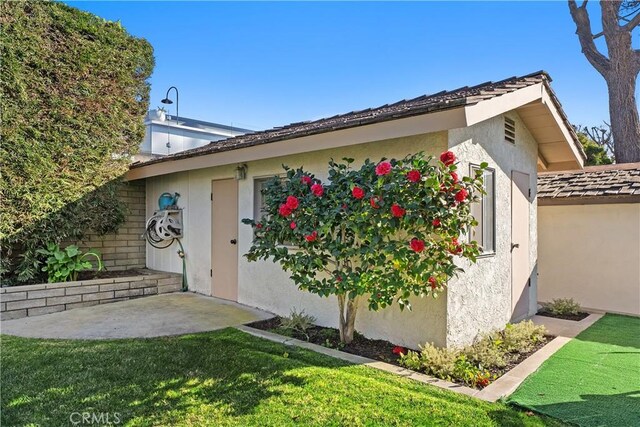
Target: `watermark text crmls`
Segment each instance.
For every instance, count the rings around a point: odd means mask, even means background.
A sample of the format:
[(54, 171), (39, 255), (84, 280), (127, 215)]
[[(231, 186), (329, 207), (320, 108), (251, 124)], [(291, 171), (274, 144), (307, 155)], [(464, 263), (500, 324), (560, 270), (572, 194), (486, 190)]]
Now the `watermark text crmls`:
[(82, 425), (119, 425), (122, 421), (121, 413), (115, 412), (91, 412), (85, 411), (83, 412), (72, 412), (69, 417), (71, 424), (75, 426)]

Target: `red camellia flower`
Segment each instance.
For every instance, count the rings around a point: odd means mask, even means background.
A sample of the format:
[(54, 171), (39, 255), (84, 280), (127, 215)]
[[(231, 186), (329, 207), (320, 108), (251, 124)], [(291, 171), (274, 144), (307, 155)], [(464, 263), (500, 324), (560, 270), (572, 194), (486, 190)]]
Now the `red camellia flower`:
[(392, 349), (392, 353), (396, 355), (403, 355), (407, 353), (407, 352), (406, 348), (400, 346), (396, 346)]
[(315, 184), (311, 186), (311, 192), (315, 195), (319, 197), (320, 197), (323, 195), (324, 191), (323, 186), (320, 184)]
[(305, 175), (301, 177), (301, 183), (308, 185), (309, 185), (313, 182), (312, 181), (311, 177)]
[(299, 202), (297, 198), (294, 196), (288, 196), (285, 203), (287, 207), (293, 211), (294, 210), (299, 206)]
[(397, 204), (394, 203), (391, 207), (391, 211), (393, 216), (399, 218), (404, 216), (406, 212), (407, 211)]
[(458, 239), (454, 237), (451, 242), (452, 244), (451, 248), (449, 250), (450, 253), (455, 255), (460, 254), (463, 250), (462, 246), (459, 244)]
[(290, 224), (290, 227), (292, 230), (296, 228), (297, 226), (297, 225), (293, 220)]
[(313, 242), (317, 240), (317, 231), (314, 231), (310, 234), (305, 236), (305, 240), (308, 242)]
[(285, 204), (281, 204), (278, 211), (281, 216), (285, 217), (289, 216), (292, 212), (292, 210)]
[(421, 177), (421, 175), (419, 171), (414, 169), (414, 170), (409, 171), (406, 176), (408, 181), (416, 183), (414, 182), (416, 182), (420, 181)]
[(463, 188), (464, 189), (460, 189), (455, 195), (455, 198), (456, 202), (461, 203), (465, 201), (468, 195), (468, 192)]
[(435, 227), (439, 227), (441, 224), (441, 220), (437, 218), (433, 220), (432, 221), (432, 225)]
[(370, 198), (370, 204), (372, 208), (377, 209), (381, 207), (378, 204), (378, 203), (381, 199), (381, 198), (377, 196), (374, 196)]
[(260, 223), (259, 223), (257, 224), (256, 225), (256, 229), (262, 229), (263, 227), (264, 226)]
[(336, 277), (336, 281), (339, 282), (339, 283), (343, 281), (342, 277), (338, 275)]
[(450, 151), (446, 151), (441, 154), (440, 158), (441, 162), (448, 166), (453, 164), (455, 162), (456, 158), (454, 153)]
[(417, 252), (421, 252), (423, 251), (425, 247), (425, 243), (424, 241), (414, 237), (410, 242), (410, 246), (413, 251)]
[(428, 280), (428, 281), (430, 285), (432, 290), (434, 290), (437, 286), (437, 279), (436, 281), (435, 277), (430, 277)]
[(391, 164), (388, 162), (381, 162), (376, 166), (375, 171), (376, 175), (381, 176), (389, 174), (392, 168)]
[(352, 193), (353, 197), (359, 200), (363, 198), (365, 194), (364, 190), (362, 188), (358, 187), (354, 187), (352, 190)]
[(456, 172), (451, 172), (450, 175), (454, 183), (458, 183), (459, 182), (459, 178)]

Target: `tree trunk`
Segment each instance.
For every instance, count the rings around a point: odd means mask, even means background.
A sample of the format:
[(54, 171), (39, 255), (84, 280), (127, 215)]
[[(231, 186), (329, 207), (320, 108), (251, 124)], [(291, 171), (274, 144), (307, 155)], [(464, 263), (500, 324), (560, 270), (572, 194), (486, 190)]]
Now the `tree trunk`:
[(342, 343), (347, 344), (352, 343), (355, 330), (355, 323), (357, 311), (358, 297), (351, 299), (344, 295), (338, 295), (339, 315), (339, 325), (340, 339)]
[(635, 75), (629, 72), (612, 73), (607, 80), (609, 99), (609, 107), (612, 133), (614, 144), (614, 152), (616, 163), (621, 163), (640, 162), (640, 124), (635, 95), (636, 79)]

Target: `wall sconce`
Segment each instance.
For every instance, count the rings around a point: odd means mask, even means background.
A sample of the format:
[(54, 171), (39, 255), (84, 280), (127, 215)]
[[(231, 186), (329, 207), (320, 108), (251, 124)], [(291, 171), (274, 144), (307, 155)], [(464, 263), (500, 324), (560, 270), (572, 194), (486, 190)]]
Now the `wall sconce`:
[(236, 167), (235, 172), (235, 179), (238, 180), (243, 180), (246, 178), (247, 166), (246, 164), (241, 164)]

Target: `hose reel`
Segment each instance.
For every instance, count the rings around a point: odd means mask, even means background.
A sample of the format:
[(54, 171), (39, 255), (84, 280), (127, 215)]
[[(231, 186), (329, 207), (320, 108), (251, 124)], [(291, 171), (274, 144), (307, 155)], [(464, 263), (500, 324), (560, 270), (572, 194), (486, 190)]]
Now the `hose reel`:
[(147, 221), (145, 227), (145, 231), (143, 236), (151, 246), (157, 249), (167, 249), (176, 241), (180, 248), (177, 252), (182, 261), (183, 266), (182, 279), (182, 291), (188, 291), (185, 254), (181, 239), (183, 236), (182, 213), (182, 209), (162, 209), (154, 212), (152, 216)]

